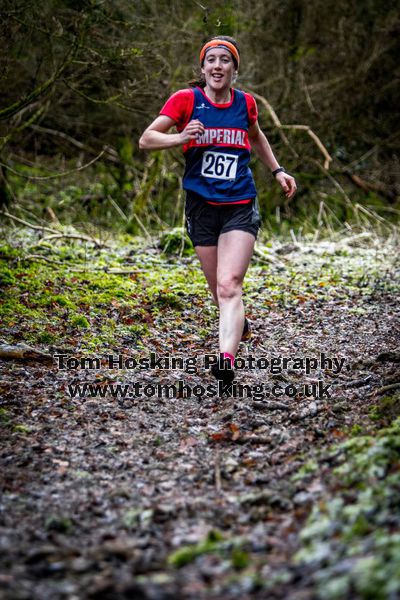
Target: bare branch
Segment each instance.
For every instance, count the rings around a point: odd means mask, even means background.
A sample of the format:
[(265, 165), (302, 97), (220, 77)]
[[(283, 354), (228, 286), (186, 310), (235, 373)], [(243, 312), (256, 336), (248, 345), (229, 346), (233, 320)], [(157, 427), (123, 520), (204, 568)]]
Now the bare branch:
[(26, 221), (7, 212), (2, 210), (0, 213), (4, 215), (10, 219), (23, 225), (33, 230), (46, 231), (52, 234), (42, 238), (41, 242), (49, 241), (49, 240), (65, 238), (68, 239), (75, 239), (89, 242), (93, 243), (97, 246), (104, 246), (106, 245), (94, 238), (81, 234), (71, 234), (59, 232), (55, 230), (48, 227), (42, 226), (34, 225)]
[(57, 234), (58, 232), (53, 229), (43, 226), (34, 225), (7, 212), (8, 211), (1, 210), (0, 213), (12, 220), (20, 223), (31, 229), (36, 230), (43, 231), (47, 231), (53, 234)]
[(41, 261), (51, 264), (59, 265), (63, 265), (66, 264), (61, 261), (51, 258), (40, 255), (32, 254), (30, 255), (24, 256), (22, 260)]
[(25, 97), (21, 99), (9, 106), (1, 110), (0, 111), (0, 120), (5, 120), (20, 112), (21, 110), (30, 105), (48, 92), (59, 78), (72, 61), (80, 45), (80, 40), (76, 39), (74, 43), (71, 47), (64, 60), (60, 66), (47, 81), (37, 87)]
[(322, 143), (318, 136), (316, 135), (308, 125), (302, 125), (293, 124), (289, 125), (282, 125), (281, 127), (285, 129), (305, 130), (307, 133), (313, 140), (325, 158), (324, 164), (324, 168), (328, 171), (330, 163), (333, 160), (326, 148)]
[(66, 80), (64, 80), (65, 85), (74, 92), (76, 93), (85, 99), (93, 103), (98, 104), (108, 105), (109, 104), (117, 104), (116, 101), (122, 94), (120, 93), (114, 96), (109, 97), (109, 98), (104, 100), (102, 99), (97, 99), (89, 96), (82, 91), (78, 89), (71, 85), (71, 83)]
[(55, 233), (48, 236), (46, 236), (40, 241), (45, 242), (51, 240), (64, 238), (67, 239), (73, 239), (85, 241), (89, 242), (94, 243), (98, 246), (105, 246), (100, 241), (85, 235), (81, 234), (69, 234), (59, 233)]
[(294, 156), (299, 157), (298, 153), (292, 148), (288, 139), (282, 130), (282, 126), (280, 121), (276, 113), (268, 101), (264, 97), (257, 93), (251, 90), (252, 95), (258, 100), (262, 103), (269, 113), (271, 117), (273, 122), (278, 130), (282, 140), (286, 146), (290, 149)]
[(5, 164), (0, 161), (0, 165), (19, 177), (30, 180), (40, 181), (45, 180), (60, 178), (67, 175), (83, 170), (90, 166), (102, 157), (105, 152), (105, 149), (103, 149), (98, 156), (93, 159), (87, 163), (81, 166), (71, 170), (47, 176), (32, 176), (23, 174), (17, 171), (8, 165)]
[[(14, 135), (33, 125), (32, 125), (45, 111), (48, 106), (44, 105), (38, 108), (28, 120), (24, 122), (10, 131), (7, 135), (1, 138), (0, 149), (1, 151), (5, 147), (7, 143), (11, 140)], [(22, 109), (19, 114), (19, 116), (25, 111)]]
[(324, 174), (333, 184), (340, 193), (341, 193), (344, 198), (346, 202), (350, 207), (354, 208), (352, 203), (349, 197), (343, 188), (340, 184), (325, 167), (325, 165), (323, 165), (317, 160), (310, 158), (309, 160), (313, 163), (318, 166), (318, 167)]
[[(32, 124), (30, 126), (34, 131), (59, 137), (63, 139), (80, 149), (85, 150), (89, 152), (94, 152), (94, 149), (87, 145), (77, 140), (64, 132), (41, 126)], [(115, 163), (120, 163), (117, 153), (112, 147), (108, 146), (103, 148), (107, 158), (111, 161)]]
[(261, 95), (251, 91), (252, 95), (264, 105), (271, 117), (273, 122), (278, 129), (282, 140), (295, 156), (299, 158), (299, 155), (294, 148), (292, 148), (288, 139), (285, 135), (282, 130), (287, 129), (304, 130), (311, 138), (325, 157), (324, 168), (328, 171), (331, 160), (333, 160), (326, 148), (318, 137), (308, 125), (290, 124), (292, 125), (282, 125), (276, 113), (270, 103)]

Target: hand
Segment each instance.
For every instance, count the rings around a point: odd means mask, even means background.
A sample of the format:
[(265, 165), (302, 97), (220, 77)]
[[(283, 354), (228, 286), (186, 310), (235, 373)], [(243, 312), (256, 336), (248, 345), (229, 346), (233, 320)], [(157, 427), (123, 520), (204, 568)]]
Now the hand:
[(290, 199), (293, 197), (297, 190), (295, 179), (290, 175), (284, 172), (280, 172), (275, 177), (281, 186), (287, 198)]
[(196, 139), (198, 136), (203, 134), (205, 130), (204, 125), (198, 120), (191, 120), (180, 134), (183, 145), (191, 140)]

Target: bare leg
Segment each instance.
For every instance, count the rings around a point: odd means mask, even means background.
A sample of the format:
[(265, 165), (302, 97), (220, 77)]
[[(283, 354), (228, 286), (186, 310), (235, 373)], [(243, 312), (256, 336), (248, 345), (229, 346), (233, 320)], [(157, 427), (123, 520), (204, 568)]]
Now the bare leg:
[(195, 249), (197, 255), (200, 261), (202, 269), (207, 280), (213, 299), (215, 305), (218, 306), (217, 287), (217, 265), (218, 255), (217, 250), (218, 250), (217, 246), (196, 246)]
[(220, 351), (235, 355), (243, 332), (244, 316), (244, 309), (242, 299), (242, 285), (254, 248), (255, 239), (252, 234), (242, 231), (232, 231), (221, 235), (218, 241), (218, 246), (196, 246), (195, 250), (208, 283), (215, 305), (220, 307)]
[(220, 235), (218, 242), (217, 263), (217, 297), (220, 310), (220, 327), (219, 331), (220, 341), (220, 352), (229, 352), (232, 356), (236, 354), (242, 336), (244, 321), (244, 308), (242, 298), (242, 288), (243, 280), (254, 250), (255, 238), (250, 232), (235, 230)]

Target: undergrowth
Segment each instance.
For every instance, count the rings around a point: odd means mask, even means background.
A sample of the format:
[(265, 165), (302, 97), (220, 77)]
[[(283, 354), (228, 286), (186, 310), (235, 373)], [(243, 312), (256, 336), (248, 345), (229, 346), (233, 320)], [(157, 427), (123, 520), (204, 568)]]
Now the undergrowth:
[[(161, 230), (167, 230), (182, 226), (185, 194), (181, 189), (181, 176), (183, 172), (183, 159), (178, 151), (168, 152), (152, 152), (144, 163), (137, 161), (127, 163), (122, 183), (112, 168), (100, 163), (84, 171), (74, 173), (64, 177), (38, 181), (29, 177), (46, 176), (67, 170), (58, 165), (56, 160), (45, 159), (46, 167), (40, 165), (40, 158), (36, 157), (37, 166), (18, 165), (16, 171), (22, 175), (9, 174), (8, 185), (14, 197), (18, 197), (18, 208), (11, 211), (19, 217), (34, 216), (38, 223), (50, 225), (57, 221), (93, 233), (105, 228), (121, 233), (152, 235)], [(350, 183), (346, 175), (336, 175), (337, 179), (300, 170), (294, 173), (299, 188), (296, 195), (289, 203), (284, 197), (279, 186), (258, 162), (254, 162), (260, 208), (265, 230), (269, 235), (296, 236), (297, 240), (308, 235), (331, 236), (337, 232), (358, 233), (372, 228), (380, 235), (384, 235), (397, 223), (400, 212), (399, 206), (372, 192), (366, 193)], [(71, 160), (70, 169), (74, 170), (76, 166)]]
[[(400, 587), (400, 418), (396, 418), (389, 426), (373, 432), (369, 435), (359, 435), (323, 451), (319, 463), (302, 477), (323, 477), (327, 484), (327, 491), (313, 507), (311, 514), (300, 534), (300, 548), (295, 557), (296, 564), (312, 569), (312, 579), (318, 590), (318, 597), (325, 600), (341, 600), (345, 598), (361, 598), (367, 600), (382, 600), (399, 597)], [(326, 468), (326, 461), (334, 462), (333, 470)]]
[[(171, 319), (180, 322), (185, 335), (200, 335), (211, 328), (217, 312), (211, 305), (207, 285), (196, 258), (187, 247), (181, 245), (180, 231), (168, 238), (170, 254), (162, 250), (165, 239), (159, 244), (125, 236), (114, 236), (102, 245), (63, 237), (48, 246), (37, 232), (22, 230), (21, 235), (8, 231), (9, 242), (0, 247), (0, 279), (2, 286), (0, 301), (0, 315), (5, 326), (3, 336), (9, 342), (22, 341), (33, 344), (73, 347), (85, 352), (100, 351), (128, 345), (140, 348), (159, 337), (160, 332), (171, 332)], [(339, 245), (336, 250), (322, 244), (317, 251), (311, 246), (297, 258), (289, 261), (279, 255), (277, 263), (267, 264), (254, 260), (246, 276), (244, 287), (246, 306), (256, 304), (259, 312), (316, 302), (358, 296), (368, 296), (375, 292), (395, 290), (396, 284), (387, 261), (387, 254), (376, 246), (358, 249)], [(199, 321), (192, 325), (183, 322), (186, 306), (192, 304), (199, 307)], [(387, 272), (381, 269), (384, 262)], [(181, 257), (183, 247), (186, 255)]]

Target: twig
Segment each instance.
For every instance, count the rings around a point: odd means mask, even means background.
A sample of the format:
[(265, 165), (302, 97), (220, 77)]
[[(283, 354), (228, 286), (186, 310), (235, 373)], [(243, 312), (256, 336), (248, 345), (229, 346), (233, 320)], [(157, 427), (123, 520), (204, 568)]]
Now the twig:
[(256, 247), (254, 249), (254, 254), (260, 258), (262, 262), (263, 261), (268, 264), (270, 263), (275, 264), (281, 266), (285, 266), (283, 262), (279, 259), (274, 256), (273, 255), (264, 253), (260, 248)]
[(356, 202), (355, 206), (356, 208), (365, 214), (369, 217), (371, 217), (379, 221), (384, 224), (388, 224), (388, 221), (376, 213), (368, 210), (368, 209)]
[(37, 261), (37, 260), (46, 262), (52, 264), (62, 265), (66, 264), (61, 261), (40, 255), (34, 254), (24, 256), (22, 260), (30, 260)]
[(55, 224), (60, 225), (60, 223), (53, 209), (49, 206), (47, 206), (46, 209), (51, 219)]
[(144, 225), (136, 214), (134, 213), (133, 215), (134, 217), (137, 221), (139, 225), (142, 229), (147, 237), (148, 237), (151, 242), (153, 241), (151, 236), (147, 230)]
[(333, 159), (319, 138), (308, 125), (292, 124), (286, 125), (282, 125), (276, 113), (268, 101), (262, 96), (252, 91), (250, 92), (262, 103), (269, 113), (275, 125), (278, 129), (281, 137), (286, 146), (288, 146), (294, 155), (298, 158), (299, 154), (292, 148), (288, 139), (282, 130), (287, 129), (303, 130), (309, 135), (325, 158), (324, 167), (327, 171)]
[(311, 138), (317, 146), (325, 158), (324, 167), (327, 171), (329, 168), (330, 162), (332, 162), (332, 158), (323, 144), (319, 138), (308, 125), (302, 125), (293, 124), (289, 125), (280, 125), (284, 129), (291, 129), (304, 130)]
[(220, 460), (220, 454), (218, 450), (218, 448), (216, 451), (214, 464), (215, 484), (216, 490), (219, 494), (221, 491), (221, 481)]
[(57, 233), (47, 236), (43, 237), (41, 241), (48, 241), (54, 239), (66, 238), (69, 239), (75, 239), (90, 242), (95, 243), (95, 245), (100, 246), (104, 245), (99, 241), (91, 237), (79, 234), (69, 234)]
[(107, 198), (118, 213), (127, 223), (129, 220), (125, 213), (122, 210), (113, 198), (109, 195), (108, 194)]
[(109, 98), (104, 100), (91, 97), (84, 93), (83, 91), (76, 88), (72, 85), (70, 83), (68, 80), (64, 80), (64, 84), (70, 89), (85, 99), (95, 104), (107, 105), (112, 104), (117, 104), (116, 101), (122, 94), (120, 93), (114, 96), (110, 96)]
[[(82, 143), (71, 136), (61, 131), (56, 130), (38, 125), (31, 124), (30, 128), (40, 133), (46, 133), (64, 139), (68, 142), (80, 149), (85, 150), (89, 152), (94, 152), (93, 148)], [(115, 163), (119, 163), (118, 155), (116, 151), (111, 147), (105, 147), (104, 149), (106, 154), (111, 161)]]
[(268, 409), (273, 410), (281, 410), (288, 411), (290, 407), (286, 404), (280, 402), (270, 401), (258, 401), (254, 400), (252, 403), (252, 406), (257, 409), (264, 410)]
[(319, 114), (317, 110), (315, 108), (312, 102), (312, 101), (307, 84), (305, 80), (304, 72), (300, 72), (300, 76), (303, 89), (305, 94), (306, 100), (307, 103), (311, 111), (315, 114)]
[(252, 95), (262, 103), (269, 113), (271, 117), (273, 122), (278, 129), (283, 142), (291, 151), (295, 157), (299, 156), (297, 152), (292, 148), (288, 139), (282, 130), (282, 126), (280, 121), (277, 115), (272, 107), (268, 101), (262, 96), (251, 90)]
[(317, 160), (312, 158), (308, 159), (313, 163), (317, 165), (324, 174), (327, 178), (328, 177), (333, 184), (343, 196), (347, 204), (352, 208), (354, 208), (354, 207), (349, 197), (346, 193), (345, 191), (338, 181), (328, 172), (327, 168), (323, 165)]
[(123, 269), (115, 268), (102, 267), (98, 268), (91, 268), (83, 267), (54, 259), (40, 255), (34, 254), (24, 256), (22, 260), (43, 261), (52, 264), (64, 266), (67, 266), (70, 271), (86, 273), (92, 273), (101, 272), (109, 274), (122, 274), (141, 273), (142, 270), (135, 268), (127, 268)]
[(109, 268), (105, 267), (102, 269), (91, 269), (91, 271), (98, 271), (102, 270), (106, 273), (113, 274), (124, 274), (137, 273), (141, 273), (143, 270), (135, 268), (117, 269), (119, 268)]
[(79, 239), (85, 241), (91, 242), (98, 246), (105, 246), (100, 241), (85, 235), (77, 234), (66, 234), (62, 233), (50, 228), (43, 226), (34, 225), (9, 213), (6, 211), (0, 211), (0, 214), (2, 214), (14, 221), (18, 222), (34, 230), (45, 231), (50, 232), (51, 235), (43, 237), (41, 241), (48, 241), (52, 239), (65, 238), (75, 239)]
[(101, 268), (79, 268), (73, 266), (72, 270), (76, 272), (94, 273), (98, 272), (102, 272), (107, 274), (116, 275), (125, 275), (142, 273), (144, 271), (136, 268), (117, 269), (119, 268), (109, 268), (105, 267)]
[(0, 359), (5, 360), (20, 360), (25, 361), (48, 362), (52, 362), (52, 356), (41, 351), (35, 349), (23, 343), (13, 345), (5, 344), (0, 344)]
[(147, 116), (147, 112), (143, 109), (133, 108), (121, 102), (116, 101), (122, 94), (115, 95), (105, 100), (99, 99), (94, 98), (86, 94), (81, 90), (73, 86), (64, 78), (63, 82), (66, 86), (74, 92), (88, 101), (96, 104), (109, 105), (116, 106), (134, 114), (138, 113)]
[(1, 210), (0, 213), (12, 220), (20, 223), (34, 230), (47, 231), (53, 234), (59, 233), (53, 229), (43, 226), (34, 225), (9, 213), (6, 211)]
[(388, 392), (396, 390), (400, 388), (400, 382), (396, 382), (388, 385), (386, 385), (376, 390), (372, 393), (369, 395), (379, 395)]
[(343, 245), (352, 245), (353, 242), (363, 239), (372, 237), (374, 233), (365, 231), (355, 235), (347, 238), (345, 237), (337, 242), (336, 242), (338, 246)]
[[(349, 381), (341, 386), (347, 389), (348, 388), (358, 388), (363, 387), (367, 385), (371, 382), (373, 376), (369, 375), (367, 377)], [(340, 387), (340, 382), (338, 384)]]
[(105, 153), (105, 149), (103, 149), (98, 156), (93, 159), (87, 163), (81, 166), (71, 170), (47, 176), (36, 176), (26, 175), (19, 172), (4, 163), (0, 162), (0, 165), (19, 177), (30, 180), (40, 181), (58, 178), (77, 172), (81, 171), (87, 168), (100, 159), (103, 154)]
[(375, 183), (369, 182), (363, 179), (359, 176), (350, 172), (350, 168), (346, 167), (342, 171), (354, 184), (368, 194), (371, 191), (379, 193), (383, 195), (387, 198), (392, 202), (396, 200), (396, 191), (390, 191), (383, 183), (379, 182)]

